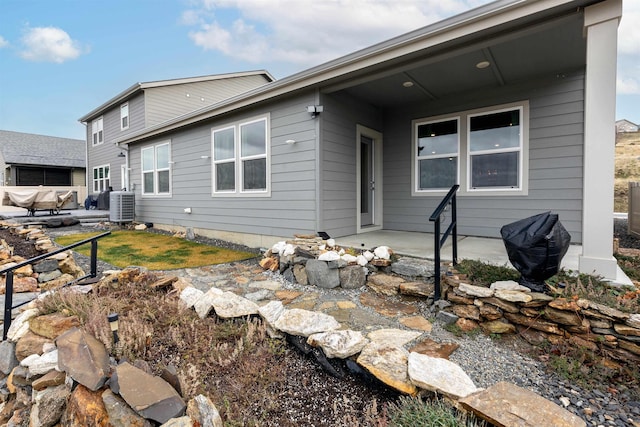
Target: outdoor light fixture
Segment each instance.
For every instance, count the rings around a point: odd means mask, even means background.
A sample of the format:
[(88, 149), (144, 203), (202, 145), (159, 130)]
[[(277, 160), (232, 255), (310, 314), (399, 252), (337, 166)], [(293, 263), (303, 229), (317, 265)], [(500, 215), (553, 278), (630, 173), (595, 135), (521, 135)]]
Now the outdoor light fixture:
[(126, 156), (122, 150), (117, 156), (117, 157), (121, 158), (125, 158)]
[(113, 341), (114, 345), (119, 342), (118, 332), (119, 322), (119, 317), (117, 313), (110, 313), (107, 317), (109, 324), (111, 330), (113, 335)]
[(406, 88), (412, 87), (415, 84), (411, 81), (406, 81), (401, 84)]
[(307, 112), (310, 113), (312, 118), (314, 118), (322, 112), (323, 112), (323, 106), (321, 105), (310, 105), (312, 106), (307, 106)]
[(476, 64), (476, 68), (481, 69), (482, 69), (486, 68), (490, 66), (490, 62), (488, 61), (481, 61)]

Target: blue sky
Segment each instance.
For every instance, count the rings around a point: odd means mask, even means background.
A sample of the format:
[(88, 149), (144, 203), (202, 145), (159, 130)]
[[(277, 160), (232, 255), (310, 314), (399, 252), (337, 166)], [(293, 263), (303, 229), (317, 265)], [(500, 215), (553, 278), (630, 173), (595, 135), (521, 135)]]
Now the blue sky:
[[(223, 0), (0, 0), (0, 129), (80, 139), (84, 139), (84, 128), (77, 119), (135, 83), (140, 82), (251, 70), (266, 69), (277, 78), (283, 77), (489, 2), (484, 0)], [(617, 116), (640, 124), (640, 25), (640, 0), (624, 0), (624, 16), (619, 30)]]

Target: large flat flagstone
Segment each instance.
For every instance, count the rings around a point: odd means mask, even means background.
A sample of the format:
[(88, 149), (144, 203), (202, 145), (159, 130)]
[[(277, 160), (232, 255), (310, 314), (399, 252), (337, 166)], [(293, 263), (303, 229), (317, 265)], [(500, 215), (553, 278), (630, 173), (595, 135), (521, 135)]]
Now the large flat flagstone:
[(479, 417), (499, 427), (515, 426), (528, 427), (552, 426), (557, 427), (581, 427), (586, 426), (585, 421), (563, 408), (531, 391), (506, 382), (500, 382), (487, 389), (463, 398), (459, 402), (464, 408), (473, 412)]
[(276, 329), (294, 335), (307, 337), (312, 334), (339, 329), (340, 325), (332, 316), (322, 313), (299, 309), (287, 309), (278, 319), (274, 325)]
[(412, 382), (418, 387), (449, 396), (457, 399), (468, 395), (478, 390), (473, 382), (463, 370), (460, 366), (444, 358), (431, 357), (426, 355), (413, 352), (409, 354), (408, 363), (408, 375)]
[(372, 342), (364, 347), (357, 359), (357, 363), (385, 384), (403, 393), (414, 395), (417, 393), (417, 388), (411, 381), (408, 375), (407, 362), (408, 362), (409, 352), (402, 347), (382, 343)]

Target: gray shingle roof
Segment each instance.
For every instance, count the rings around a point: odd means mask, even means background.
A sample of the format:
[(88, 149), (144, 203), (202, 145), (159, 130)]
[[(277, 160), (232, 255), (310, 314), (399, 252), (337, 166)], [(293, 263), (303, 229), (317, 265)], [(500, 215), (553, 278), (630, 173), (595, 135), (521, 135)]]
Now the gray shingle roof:
[(16, 164), (46, 166), (73, 167), (82, 168), (86, 167), (86, 144), (84, 140), (73, 139), (56, 137), (0, 130), (0, 151), (5, 163), (10, 164)]

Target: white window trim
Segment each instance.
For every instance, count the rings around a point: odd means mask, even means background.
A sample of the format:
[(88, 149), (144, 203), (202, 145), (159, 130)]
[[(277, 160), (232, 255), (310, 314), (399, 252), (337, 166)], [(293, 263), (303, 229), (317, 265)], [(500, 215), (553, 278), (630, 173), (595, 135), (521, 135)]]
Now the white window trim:
[[(120, 106), (120, 122), (121, 130), (125, 130), (129, 128), (130, 123), (130, 119), (129, 104), (128, 102), (124, 103)], [(127, 119), (127, 125), (125, 126), (122, 125), (124, 117), (128, 118)], [(126, 106), (126, 115), (123, 115), (123, 110)]]
[[(92, 130), (91, 141), (93, 146), (99, 145), (104, 143), (104, 129), (103, 116), (97, 118), (92, 121)], [(98, 134), (98, 137), (94, 139), (94, 135)]]
[[(102, 164), (104, 165), (99, 165), (92, 168), (91, 174), (91, 189), (93, 194), (98, 193), (102, 191), (107, 190), (111, 185), (111, 169), (110, 164)], [(108, 174), (102, 178), (94, 178), (94, 171), (98, 169), (104, 169), (108, 167)], [(101, 181), (105, 183), (104, 190), (96, 189), (96, 183)], [(108, 179), (108, 186), (106, 183)]]
[[(270, 135), (270, 114), (263, 115), (236, 121), (219, 126), (211, 129), (211, 173), (212, 197), (271, 197), (271, 155), (270, 150), (271, 146)], [(225, 160), (218, 162), (215, 161), (214, 152), (214, 132), (234, 128), (234, 151), (235, 157), (233, 161), (235, 165), (235, 190), (216, 191), (215, 164), (228, 162), (230, 160)], [(261, 121), (265, 121), (265, 154), (242, 157), (240, 143), (240, 130), (241, 126)], [(266, 189), (262, 190), (243, 190), (242, 171), (243, 160), (257, 159), (260, 158), (266, 158)]]
[[(172, 197), (172, 167), (173, 163), (171, 155), (171, 140), (167, 140), (161, 142), (141, 147), (140, 167), (141, 173), (141, 197), (146, 198), (165, 198)], [(149, 149), (153, 149), (153, 165), (154, 191), (153, 193), (145, 192), (144, 183), (144, 176), (145, 172), (151, 172), (150, 170), (146, 171), (143, 166), (143, 152)], [(168, 167), (157, 169), (157, 147), (167, 145), (169, 149)], [(169, 171), (169, 192), (158, 193), (159, 186), (158, 183), (158, 172), (162, 171)]]
[[(418, 190), (417, 159), (416, 149), (417, 139), (417, 125), (434, 122), (442, 121), (456, 117), (460, 117), (459, 126), (458, 179), (460, 186), (457, 196), (476, 196), (480, 197), (489, 196), (528, 196), (529, 170), (529, 102), (525, 100), (511, 103), (496, 105), (449, 114), (418, 119), (412, 121), (411, 149), (412, 185), (411, 193), (413, 197), (431, 197), (436, 196), (441, 197), (447, 194), (448, 190)], [(469, 139), (469, 121), (470, 117), (511, 110), (520, 109), (521, 115), (521, 140), (519, 162), (519, 188), (482, 188), (474, 189), (470, 187), (471, 183)], [(511, 148), (507, 151), (518, 151), (518, 149)]]

